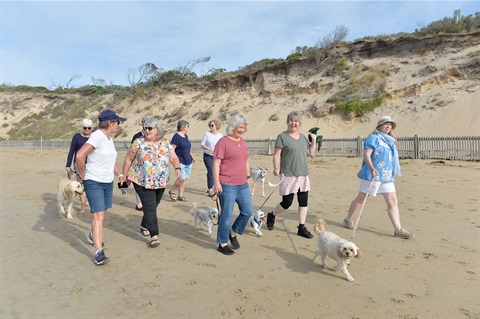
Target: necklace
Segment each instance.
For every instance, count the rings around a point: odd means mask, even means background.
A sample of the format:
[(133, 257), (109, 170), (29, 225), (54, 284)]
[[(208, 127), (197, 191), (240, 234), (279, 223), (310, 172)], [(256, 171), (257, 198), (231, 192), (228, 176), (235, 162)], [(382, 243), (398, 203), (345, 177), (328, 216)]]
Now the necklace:
[(240, 148), (241, 147), (240, 140), (241, 142), (241, 138), (235, 138), (231, 136), (228, 136), (228, 139), (229, 137), (232, 141), (236, 142), (238, 147)]

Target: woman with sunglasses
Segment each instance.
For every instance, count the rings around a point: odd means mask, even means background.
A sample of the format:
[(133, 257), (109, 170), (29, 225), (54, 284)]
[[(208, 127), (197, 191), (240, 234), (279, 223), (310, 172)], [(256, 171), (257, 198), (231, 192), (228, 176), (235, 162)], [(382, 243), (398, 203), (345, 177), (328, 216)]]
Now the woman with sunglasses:
[(203, 158), (205, 166), (207, 170), (207, 192), (209, 196), (214, 196), (213, 186), (214, 188), (213, 167), (213, 155), (215, 146), (222, 136), (224, 135), (217, 130), (220, 129), (220, 122), (216, 120), (211, 120), (208, 125), (210, 130), (206, 132), (201, 142), (201, 146), (203, 149)]
[(175, 167), (174, 171), (177, 178), (181, 178), (180, 164), (179, 160), (171, 144), (164, 136), (164, 131), (159, 121), (156, 118), (150, 117), (143, 120), (143, 136), (134, 140), (129, 149), (126, 155), (123, 166), (123, 175), (132, 182), (136, 192), (139, 196), (143, 205), (143, 216), (140, 227), (140, 232), (145, 236), (150, 236), (150, 247), (156, 247), (160, 244), (158, 236), (159, 230), (157, 215), (157, 208), (161, 200), (167, 186), (170, 176), (170, 163)]
[[(82, 122), (83, 131), (74, 135), (71, 141), (69, 153), (68, 153), (66, 166), (65, 168), (68, 173), (72, 171), (76, 173), (76, 177), (77, 181), (83, 185), (83, 181), (78, 174), (78, 170), (76, 164), (76, 155), (78, 151), (79, 151), (89, 138), (93, 128), (93, 121), (89, 119), (85, 118)], [(86, 194), (85, 192), (80, 195), (81, 206), (79, 214), (85, 214), (85, 208), (88, 204)], [(72, 160), (74, 165), (74, 169), (71, 168)]]
[(109, 260), (105, 255), (103, 247), (103, 223), (108, 209), (112, 208), (113, 204), (113, 182), (116, 174), (121, 182), (125, 181), (123, 176), (116, 163), (117, 155), (113, 139), (119, 127), (120, 123), (125, 121), (127, 118), (120, 117), (115, 110), (103, 110), (98, 117), (98, 130), (92, 133), (88, 140), (77, 154), (78, 173), (82, 178), (84, 182), (84, 186), (90, 206), (90, 210), (93, 216), (91, 231), (87, 236), (87, 241), (94, 246), (95, 252), (94, 263), (97, 265), (105, 265)]

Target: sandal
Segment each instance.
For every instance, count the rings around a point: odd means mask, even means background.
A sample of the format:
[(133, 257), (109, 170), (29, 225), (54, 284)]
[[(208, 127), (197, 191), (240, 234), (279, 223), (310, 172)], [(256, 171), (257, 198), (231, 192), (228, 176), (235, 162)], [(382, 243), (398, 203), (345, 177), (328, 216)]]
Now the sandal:
[(177, 195), (170, 190), (168, 192), (168, 193), (170, 197), (173, 201), (176, 201), (177, 200), (176, 196)]
[(141, 227), (140, 230), (143, 236), (149, 236), (150, 234), (149, 230), (147, 228)]
[(150, 242), (150, 247), (156, 247), (160, 245), (159, 239), (158, 238), (156, 239), (152, 239)]
[(178, 199), (176, 200), (186, 202), (188, 201), (185, 197), (181, 196), (183, 197), (178, 197)]

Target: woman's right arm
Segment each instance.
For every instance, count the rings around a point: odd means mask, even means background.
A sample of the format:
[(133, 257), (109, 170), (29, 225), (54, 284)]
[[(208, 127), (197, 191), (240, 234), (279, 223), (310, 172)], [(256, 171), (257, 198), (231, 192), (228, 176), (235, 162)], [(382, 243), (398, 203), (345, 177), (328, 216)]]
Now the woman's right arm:
[(279, 147), (275, 148), (273, 158), (273, 168), (274, 166), (273, 175), (276, 176), (280, 176), (280, 160), (282, 148), (277, 148)]
[(76, 146), (75, 135), (72, 139), (70, 146), (70, 148), (69, 152), (67, 156), (67, 162), (65, 167), (68, 172), (71, 168), (72, 163), (74, 154), (75, 152)]
[[(120, 179), (122, 182), (126, 179), (128, 172), (133, 160), (135, 157), (137, 153), (135, 149), (129, 148), (129, 149), (125, 157), (122, 170), (122, 173), (124, 176), (120, 177)], [(123, 177), (123, 181), (122, 178), (122, 177)]]
[(220, 194), (222, 191), (222, 187), (220, 183), (219, 178), (220, 165), (222, 160), (219, 158), (214, 158), (213, 167), (214, 186), (214, 191), (216, 194)]
[(78, 169), (77, 173), (80, 177), (83, 181), (85, 177), (85, 165), (87, 156), (94, 150), (94, 146), (88, 143), (85, 143), (81, 149), (77, 152), (76, 157), (77, 169)]
[(369, 148), (365, 148), (364, 151), (364, 160), (367, 165), (369, 168), (372, 176), (375, 178), (378, 174), (377, 170), (375, 169), (373, 165), (371, 155), (372, 157), (373, 150)]

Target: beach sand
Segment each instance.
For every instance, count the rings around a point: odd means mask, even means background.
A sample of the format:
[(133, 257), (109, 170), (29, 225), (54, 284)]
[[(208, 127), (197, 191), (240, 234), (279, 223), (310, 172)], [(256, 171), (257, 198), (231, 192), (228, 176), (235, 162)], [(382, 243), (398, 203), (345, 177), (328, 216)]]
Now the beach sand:
[[(403, 174), (396, 182), (403, 227), (417, 234), (412, 240), (395, 239), (383, 197), (369, 197), (354, 240), (364, 255), (353, 260), (349, 269), (356, 282), (348, 283), (340, 271), (323, 270), (318, 261), (312, 261), (317, 245), (317, 239), (306, 239), (296, 235), (297, 225), (296, 202), (279, 217), (273, 232), (262, 226), (263, 236), (258, 238), (249, 226), (239, 240), (241, 247), (233, 256), (225, 256), (216, 251), (216, 226), (211, 238), (206, 231), (193, 229), (192, 201), (201, 208), (216, 205), (206, 194), (205, 169), (199, 153), (185, 195), (190, 202), (173, 202), (165, 195), (158, 208), (161, 245), (153, 250), (139, 231), (141, 212), (136, 211), (133, 189), (125, 197), (115, 188), (113, 208), (108, 212), (104, 225), (104, 240), (110, 263), (99, 268), (92, 263), (94, 248), (85, 241), (91, 225), (91, 213), (79, 215), (79, 201), (75, 201), (73, 221), (57, 216), (56, 185), (63, 176), (67, 150), (0, 149), (1, 185), (1, 318), (480, 318), (479, 200), (480, 196), (480, 163), (430, 160), (401, 160)], [(326, 229), (348, 239), (353, 233), (341, 225), (349, 205), (358, 192), (357, 174), (361, 158), (317, 158), (309, 159), (311, 184), (307, 226), (312, 232), (315, 219), (321, 217), (327, 220)], [(272, 156), (251, 156), (251, 165), (269, 168), (266, 181), (278, 182), (272, 174)], [(265, 184), (265, 195), (273, 194), (261, 209), (267, 213), (280, 201), (278, 190)], [(266, 201), (258, 187), (253, 198), (256, 210)], [(118, 164), (122, 164), (126, 151), (119, 149)]]

